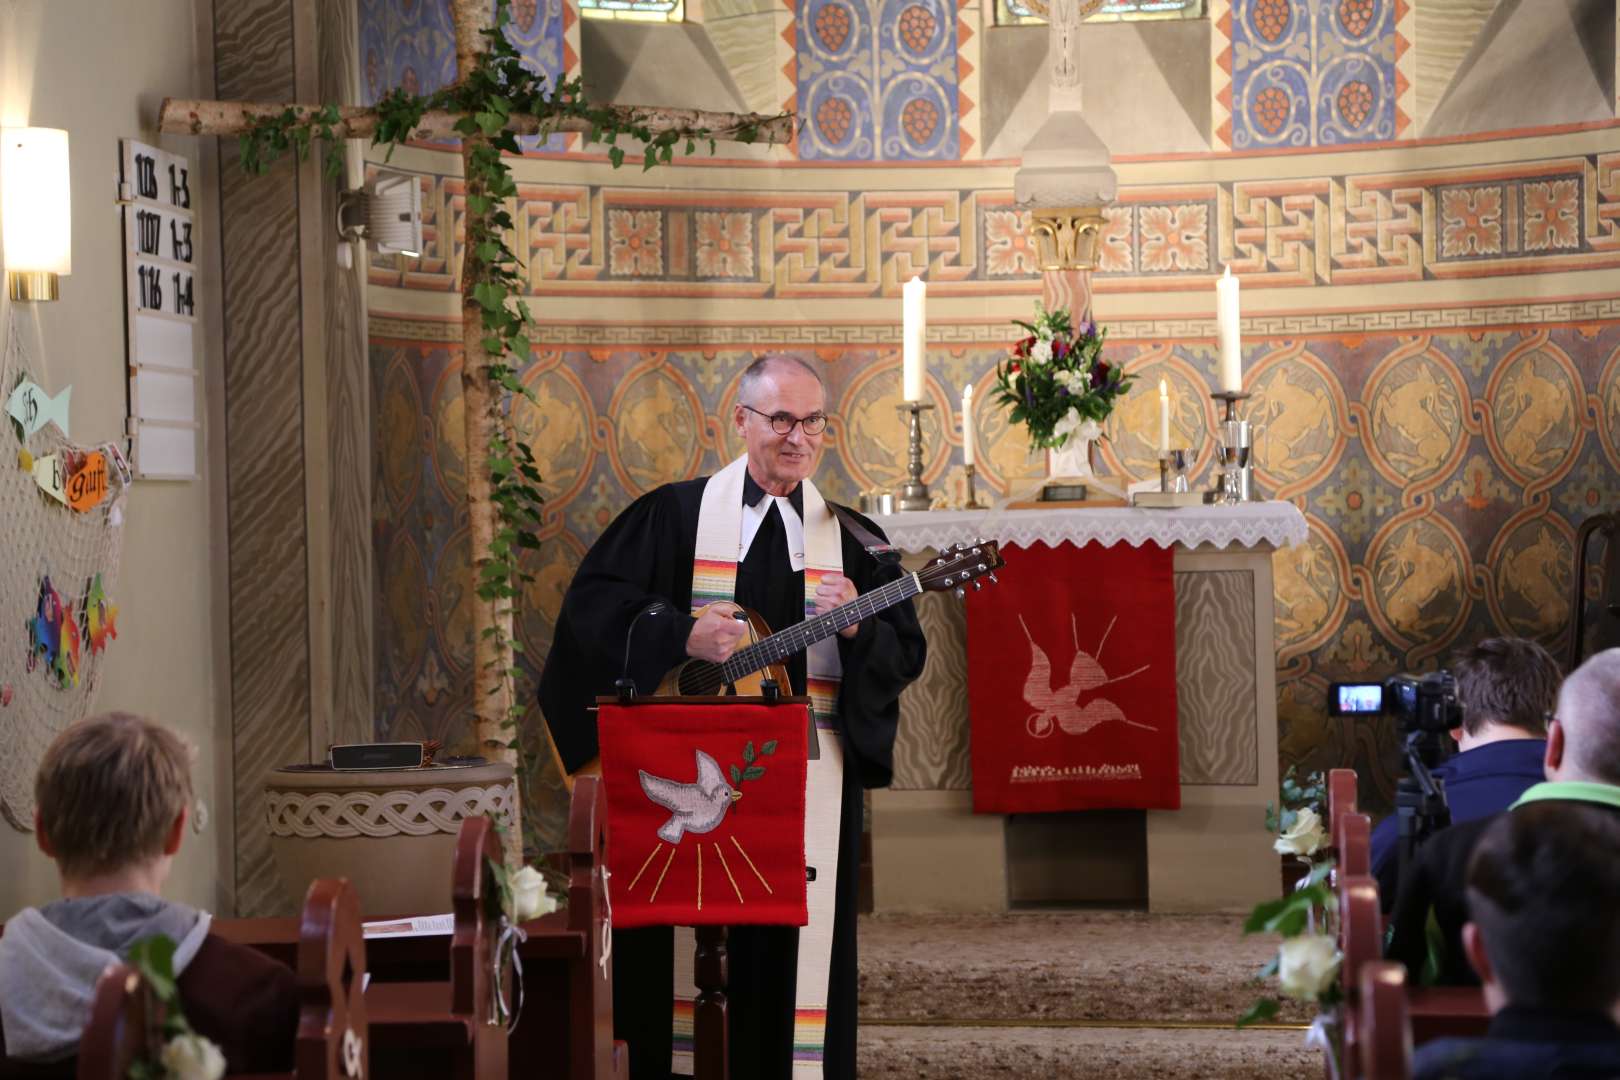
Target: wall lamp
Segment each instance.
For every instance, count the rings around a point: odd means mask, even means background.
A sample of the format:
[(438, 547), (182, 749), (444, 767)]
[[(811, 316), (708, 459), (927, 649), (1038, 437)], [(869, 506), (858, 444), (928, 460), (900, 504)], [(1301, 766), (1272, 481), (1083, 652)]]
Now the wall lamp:
[(68, 131), (57, 129), (25, 127), (0, 127), (0, 220), (4, 241), (4, 264), (11, 299), (27, 301), (57, 300), (59, 295), (59, 277), (71, 274), (71, 195)]
[(347, 270), (352, 265), (352, 251), (348, 245), (363, 242), (380, 254), (401, 254), (419, 258), (423, 245), (422, 199), (419, 178), (413, 174), (377, 167), (371, 180), (361, 190), (343, 190), (339, 192), (337, 228), (340, 239), (349, 243), (338, 251), (340, 265)]

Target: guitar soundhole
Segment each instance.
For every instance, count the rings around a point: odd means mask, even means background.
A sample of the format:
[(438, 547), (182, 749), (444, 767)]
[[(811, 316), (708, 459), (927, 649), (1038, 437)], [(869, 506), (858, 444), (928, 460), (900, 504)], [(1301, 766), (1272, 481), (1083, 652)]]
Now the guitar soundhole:
[(718, 665), (703, 661), (691, 661), (682, 667), (678, 679), (679, 692), (684, 696), (707, 695), (714, 695), (722, 693), (722, 674)]

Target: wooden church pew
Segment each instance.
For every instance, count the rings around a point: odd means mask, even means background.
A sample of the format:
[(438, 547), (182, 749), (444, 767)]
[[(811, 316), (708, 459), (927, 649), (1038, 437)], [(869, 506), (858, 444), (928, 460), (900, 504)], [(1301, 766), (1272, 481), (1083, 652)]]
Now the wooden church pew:
[(1327, 825), (1330, 843), (1337, 843), (1340, 821), (1343, 816), (1357, 811), (1357, 775), (1353, 769), (1339, 768), (1328, 771)]
[(1359, 979), (1358, 1027), (1360, 1034), (1359, 1060), (1347, 1066), (1353, 1075), (1370, 1080), (1408, 1080), (1412, 1070), (1413, 1039), (1409, 1019), (1404, 967), (1397, 962), (1375, 961), (1362, 966)]
[(502, 858), (501, 845), (489, 818), (479, 817), (462, 821), (454, 852), (452, 899), (454, 926), (448, 950), (448, 979), (402, 982), (373, 981), (365, 995), (372, 1028), (372, 1056), (379, 1076), (466, 1080), (497, 1080), (508, 1075), (508, 1036), (505, 1024), (497, 1021), (494, 965), (501, 929), (498, 888), (491, 861)]
[[(612, 964), (603, 960), (608, 944), (604, 925), (609, 899), (603, 871), (606, 812), (605, 794), (597, 777), (577, 778), (571, 801), (568, 850), (563, 856), (569, 878), (569, 908), (522, 924), (529, 938), (519, 946), (525, 1005), (507, 1048), (511, 1077), (540, 1075), (577, 1080), (621, 1080), (628, 1075), (627, 1050), (612, 1039)], [(374, 938), (368, 941), (368, 958), (374, 986), (388, 982), (448, 979), (448, 961), (442, 936), (406, 938)], [(215, 932), (290, 964), (295, 931), (293, 920), (282, 918), (215, 920)]]
[(1342, 815), (1339, 820), (1338, 831), (1333, 839), (1339, 856), (1335, 875), (1340, 879), (1371, 875), (1371, 855), (1370, 850), (1371, 818), (1365, 814), (1351, 812)]
[[(1376, 881), (1369, 876), (1348, 876), (1340, 880), (1337, 899), (1340, 919), (1341, 985), (1346, 997), (1345, 1023), (1347, 1060), (1352, 1060), (1359, 1042), (1357, 1010), (1361, 992), (1362, 972), (1369, 966), (1382, 961), (1383, 929)], [(1483, 1036), (1491, 1018), (1480, 987), (1411, 987), (1405, 992), (1412, 1035), (1417, 1044), (1442, 1036)]]
[[(344, 879), (320, 879), (311, 884), (301, 920), (295, 967), (299, 976), (300, 1016), (294, 1052), (295, 1071), (274, 1075), (292, 1080), (343, 1080), (370, 1075), (367, 1012), (361, 989), (366, 965), (358, 903), (353, 887)], [(163, 1047), (153, 1001), (138, 972), (125, 964), (111, 965), (98, 981), (89, 1022), (79, 1047), (77, 1080), (125, 1080), (134, 1061), (154, 1059)], [(238, 1080), (256, 1080), (244, 1074), (234, 1074)]]

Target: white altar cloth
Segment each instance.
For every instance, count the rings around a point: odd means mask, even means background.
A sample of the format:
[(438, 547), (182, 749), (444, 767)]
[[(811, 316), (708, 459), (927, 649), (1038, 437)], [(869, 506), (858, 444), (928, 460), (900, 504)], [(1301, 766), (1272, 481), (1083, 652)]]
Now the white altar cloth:
[(1157, 510), (1126, 507), (1027, 509), (932, 510), (900, 512), (872, 517), (896, 546), (910, 553), (988, 538), (1023, 548), (1042, 541), (1052, 547), (1066, 541), (1078, 546), (1094, 541), (1106, 546), (1124, 542), (1136, 547), (1146, 542), (1195, 548), (1206, 544), (1214, 548), (1298, 545), (1306, 540), (1309, 526), (1300, 510), (1290, 502), (1269, 501)]

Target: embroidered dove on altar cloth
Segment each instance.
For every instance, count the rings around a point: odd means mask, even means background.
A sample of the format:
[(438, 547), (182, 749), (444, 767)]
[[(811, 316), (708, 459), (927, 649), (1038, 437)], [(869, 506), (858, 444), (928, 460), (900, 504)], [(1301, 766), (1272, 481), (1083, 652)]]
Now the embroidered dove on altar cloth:
[(673, 812), (671, 818), (656, 831), (659, 838), (671, 844), (679, 843), (684, 832), (699, 834), (710, 832), (722, 822), (731, 803), (741, 798), (741, 794), (728, 784), (717, 760), (699, 749), (695, 754), (697, 775), (695, 783), (683, 783), (655, 776), (644, 770), (639, 770), (640, 786), (647, 797), (656, 804)]

